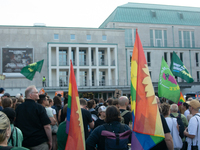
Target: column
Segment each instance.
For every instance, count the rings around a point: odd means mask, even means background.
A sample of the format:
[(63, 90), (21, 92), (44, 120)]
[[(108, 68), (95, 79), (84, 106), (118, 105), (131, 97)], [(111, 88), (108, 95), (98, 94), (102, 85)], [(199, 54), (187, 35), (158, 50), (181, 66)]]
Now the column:
[(71, 47), (72, 46), (68, 47), (68, 63), (70, 67), (71, 54)]
[(56, 50), (56, 67), (57, 65), (56, 70), (56, 86), (59, 86), (59, 48), (57, 45)]
[(52, 62), (51, 55), (51, 51), (52, 53), (51, 48), (49, 44), (48, 48), (49, 54), (48, 60), (49, 58), (48, 62), (49, 60), (49, 71), (48, 82), (49, 84), (47, 85), (52, 86), (52, 80), (51, 71), (52, 73), (51, 64), (51, 60)]

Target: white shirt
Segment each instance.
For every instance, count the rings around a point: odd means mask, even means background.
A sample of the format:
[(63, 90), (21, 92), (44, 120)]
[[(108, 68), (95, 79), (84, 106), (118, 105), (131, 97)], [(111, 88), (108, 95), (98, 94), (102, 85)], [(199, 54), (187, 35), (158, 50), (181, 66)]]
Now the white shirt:
[[(200, 136), (197, 135), (200, 135), (200, 116), (199, 118), (200, 114), (200, 113), (197, 113), (199, 116), (195, 115), (190, 119), (188, 127), (188, 132), (190, 135), (194, 135), (196, 136), (192, 139), (188, 137), (187, 136), (186, 140), (188, 143), (188, 149), (186, 150), (191, 150), (191, 146), (193, 142), (194, 147), (195, 145), (199, 145), (197, 146), (200, 147)], [(198, 119), (198, 123), (197, 121)]]
[(50, 107), (53, 113), (53, 115), (56, 115), (56, 110), (52, 108), (50, 106), (49, 109)]
[(187, 117), (190, 113), (189, 109), (187, 109), (184, 113), (185, 117), (187, 118)]

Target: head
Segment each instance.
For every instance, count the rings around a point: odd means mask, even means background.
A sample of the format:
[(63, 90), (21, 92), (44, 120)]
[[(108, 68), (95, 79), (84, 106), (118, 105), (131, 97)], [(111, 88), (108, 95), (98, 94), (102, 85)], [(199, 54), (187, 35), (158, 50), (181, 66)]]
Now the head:
[(114, 99), (110, 98), (107, 100), (108, 105), (113, 105), (113, 103)]
[(13, 108), (6, 107), (8, 108), (5, 108), (1, 111), (4, 112), (6, 114), (10, 121), (10, 124), (14, 124), (15, 118), (16, 118), (16, 114)]
[(24, 102), (24, 98), (23, 97), (19, 97), (21, 98), (18, 98), (17, 102), (23, 103)]
[(182, 107), (184, 111), (188, 109), (189, 109), (189, 107), (188, 103), (184, 102), (182, 105)]
[(108, 106), (106, 110), (106, 116), (105, 121), (106, 123), (110, 123), (114, 121), (116, 121), (121, 122), (121, 118), (119, 109), (115, 106)]
[(4, 94), (4, 90), (5, 92), (4, 88), (0, 88), (0, 94)]
[(57, 96), (56, 95), (53, 99), (54, 103), (54, 105), (61, 106), (61, 102), (62, 104), (61, 99), (61, 98)]
[(171, 106), (170, 104), (170, 109), (171, 113), (178, 113), (178, 105), (176, 104), (172, 104)]
[(128, 97), (124, 96), (121, 96), (118, 101), (119, 103), (119, 107), (122, 108), (120, 107), (125, 107), (126, 109), (127, 105), (128, 107), (129, 101)]
[(49, 101), (49, 105), (50, 107), (54, 105), (54, 104), (53, 100), (49, 98), (48, 101)]
[(198, 113), (199, 109), (200, 109), (200, 105), (199, 101), (195, 100), (193, 100), (189, 102), (189, 109), (192, 115), (196, 115), (194, 114)]
[(10, 94), (8, 93), (4, 93), (3, 97), (2, 95), (3, 98), (10, 97)]
[(60, 99), (62, 96), (61, 94), (57, 94), (57, 95)]
[(31, 99), (35, 101), (36, 101), (40, 98), (39, 97), (38, 91), (34, 85), (27, 87), (27, 89), (25, 91), (25, 96), (27, 99)]
[(81, 108), (87, 109), (87, 101), (85, 99), (81, 98), (80, 100), (80, 104)]
[(63, 113), (66, 117), (67, 111), (68, 104), (65, 104), (63, 108)]
[(104, 99), (102, 98), (100, 98), (99, 101), (99, 103), (104, 103)]
[(113, 102), (113, 105), (117, 107), (118, 109), (119, 105), (118, 98), (117, 100), (116, 98)]
[(3, 108), (12, 107), (12, 100), (13, 99), (9, 98), (5, 97), (7, 98), (3, 98), (1, 102), (2, 104), (2, 106)]
[(14, 97), (10, 99), (12, 99), (12, 108), (15, 109), (15, 106), (18, 100), (18, 99)]
[(96, 102), (93, 100), (89, 100), (87, 103), (88, 110), (89, 109), (97, 107), (96, 106)]
[(100, 106), (98, 109), (99, 116), (103, 118), (105, 118), (105, 113), (106, 115), (105, 111), (106, 113), (106, 107), (104, 106)]
[(0, 143), (2, 143), (6, 141), (7, 144), (7, 140), (9, 139), (11, 133), (10, 124), (9, 118), (6, 116), (6, 114), (1, 111), (0, 112)]
[(19, 93), (14, 97), (19, 98), (21, 97), (21, 94)]
[(165, 117), (169, 116), (170, 112), (170, 105), (167, 103), (162, 103), (161, 106), (161, 111), (164, 117)]
[(39, 94), (39, 100), (37, 100), (37, 102), (45, 107), (49, 105), (49, 103), (47, 99), (45, 94), (41, 94), (40, 96)]

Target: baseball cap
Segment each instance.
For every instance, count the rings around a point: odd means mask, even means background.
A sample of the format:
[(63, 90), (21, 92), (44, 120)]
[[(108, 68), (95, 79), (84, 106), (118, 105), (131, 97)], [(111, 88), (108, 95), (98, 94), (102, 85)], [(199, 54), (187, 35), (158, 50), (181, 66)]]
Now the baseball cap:
[(192, 107), (195, 109), (196, 109), (200, 108), (200, 104), (199, 101), (195, 100), (190, 101), (186, 102)]
[(10, 97), (10, 94), (8, 93), (4, 93), (3, 97), (4, 96)]
[(7, 116), (12, 124), (13, 121), (14, 123), (14, 119), (16, 116), (16, 114), (13, 108), (7, 107), (3, 109), (2, 112), (4, 112)]
[(103, 111), (106, 111), (106, 107), (104, 106), (100, 106), (98, 110), (99, 113)]
[(0, 88), (0, 93), (1, 93), (6, 90), (4, 88)]

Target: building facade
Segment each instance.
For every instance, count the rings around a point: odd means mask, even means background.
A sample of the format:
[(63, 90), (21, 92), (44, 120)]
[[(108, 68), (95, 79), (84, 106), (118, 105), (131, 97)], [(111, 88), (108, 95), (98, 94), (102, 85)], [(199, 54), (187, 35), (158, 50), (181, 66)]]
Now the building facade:
[[(46, 85), (45, 90), (50, 96), (54, 95), (55, 91), (61, 91), (68, 92), (68, 85), (70, 65), (70, 60), (72, 60), (76, 77), (77, 84), (80, 97), (103, 98), (113, 97), (116, 89), (121, 90), (123, 95), (130, 96), (130, 65), (134, 43), (136, 30), (137, 28), (144, 49), (147, 62), (155, 91), (157, 92), (158, 82), (162, 56), (170, 67), (172, 53), (175, 51), (193, 77), (194, 82), (189, 84), (178, 78), (179, 85), (183, 93), (191, 91), (198, 91), (200, 80), (200, 69), (199, 65), (200, 49), (200, 20), (199, 22), (200, 13), (199, 8), (195, 8), (178, 6), (173, 6), (149, 4), (129, 3), (124, 5), (117, 7), (109, 17), (101, 24), (99, 28), (78, 28), (56, 27), (48, 27), (39, 25), (31, 26), (0, 26), (0, 44), (1, 50), (0, 57), (2, 61), (0, 61), (0, 74), (6, 75), (6, 80), (0, 80), (0, 85), (6, 89), (10, 94), (14, 96), (18, 93), (24, 93), (25, 88), (29, 85), (36, 85), (39, 91), (42, 87), (42, 77), (46, 76)], [(20, 70), (28, 64), (45, 59), (41, 73), (36, 73), (34, 78), (31, 82), (20, 74)]]

